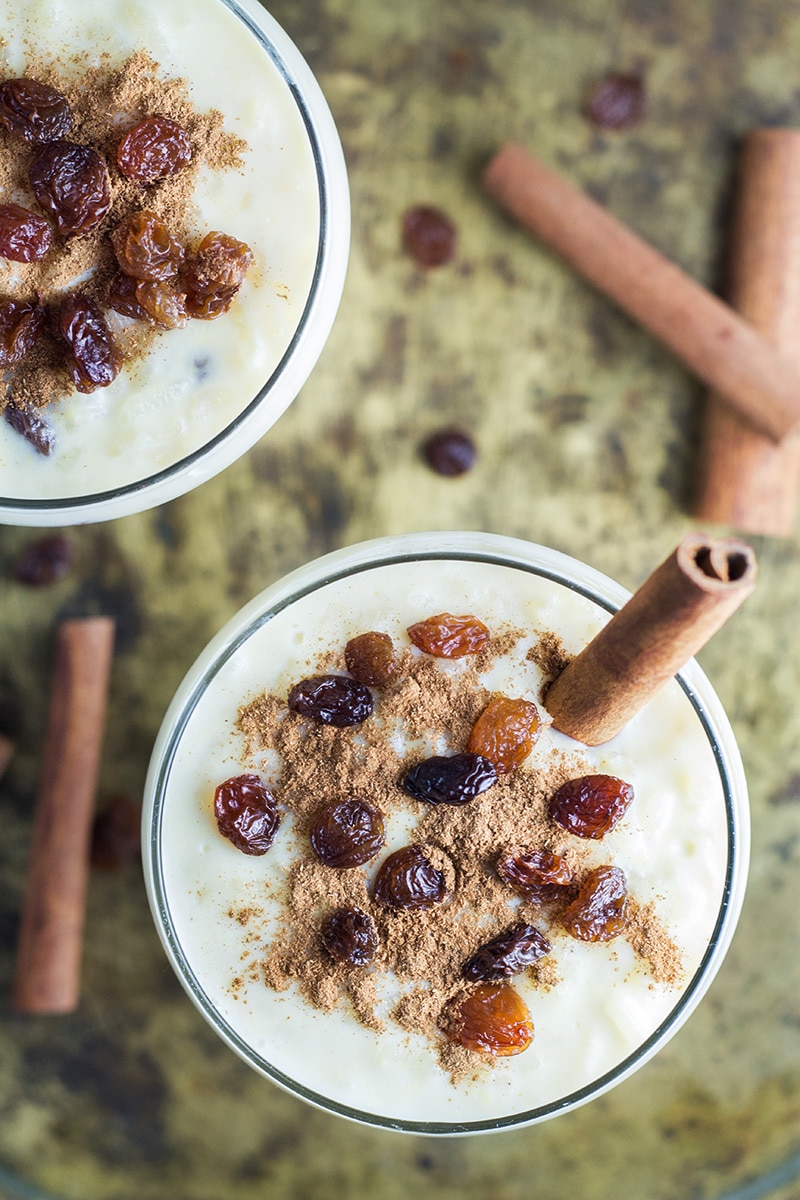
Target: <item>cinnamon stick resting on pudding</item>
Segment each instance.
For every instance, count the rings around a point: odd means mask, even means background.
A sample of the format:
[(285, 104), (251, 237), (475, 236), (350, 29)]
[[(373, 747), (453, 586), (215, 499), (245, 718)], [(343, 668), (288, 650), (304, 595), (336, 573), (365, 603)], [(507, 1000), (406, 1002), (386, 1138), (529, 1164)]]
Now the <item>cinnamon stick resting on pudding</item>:
[(745, 320), (590, 199), (529, 154), (522, 146), (510, 143), (502, 147), (483, 172), (482, 185), (494, 199), (682, 359), (686, 366), (720, 394), (744, 419), (770, 439), (779, 441), (800, 425), (800, 372)]
[(749, 545), (735, 538), (710, 539), (700, 533), (690, 533), (598, 634), (555, 679), (545, 695), (545, 705), (557, 729), (586, 744), (595, 746), (611, 739), (682, 666), (709, 640), (754, 589), (757, 571), (755, 556)]
[[(739, 167), (739, 178), (729, 266), (729, 302), (796, 367), (800, 366), (800, 129), (765, 128), (751, 131), (744, 140)], [(694, 512), (700, 518), (729, 525), (746, 532), (778, 536), (793, 534), (800, 477), (800, 435), (794, 433), (778, 445), (752, 427), (713, 393), (707, 398), (698, 464), (699, 476)]]
[(63, 1013), (72, 1011), (78, 1004), (81, 950), (87, 885), (90, 837), (114, 636), (114, 622), (107, 617), (66, 620), (58, 628), (52, 690), (17, 953), (14, 1004), (18, 1011), (32, 1013)]

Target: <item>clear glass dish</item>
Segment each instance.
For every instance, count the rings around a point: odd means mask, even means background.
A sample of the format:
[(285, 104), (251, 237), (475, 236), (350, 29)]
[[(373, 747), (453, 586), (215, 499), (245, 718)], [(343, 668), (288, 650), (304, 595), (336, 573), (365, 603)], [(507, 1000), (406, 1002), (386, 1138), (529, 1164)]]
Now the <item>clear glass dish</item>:
[[(255, 1045), (220, 1009), (220, 993), (208, 984), (194, 948), (192, 925), (202, 923), (202, 913), (175, 915), (172, 867), (165, 868), (165, 844), (180, 830), (174, 779), (188, 760), (202, 759), (199, 712), (213, 684), (234, 714), (247, 680), (248, 660), (258, 660), (258, 637), (276, 618), (286, 620), (294, 605), (301, 606), (329, 586), (351, 581), (363, 592), (370, 592), (368, 572), (424, 562), (476, 564), (479, 571), (490, 565), (551, 581), (564, 588), (565, 602), (588, 601), (598, 621), (623, 604), (629, 593), (598, 572), (560, 553), (522, 541), (480, 533), (425, 533), (378, 539), (325, 556), (290, 574), (252, 601), (213, 640), (185, 678), (168, 711), (156, 743), (147, 780), (143, 821), (143, 857), (147, 890), (159, 935), (182, 985), (215, 1032), (255, 1070), (293, 1094), (325, 1110), (376, 1127), (428, 1135), (481, 1133), (535, 1123), (579, 1107), (610, 1089), (644, 1065), (683, 1025), (711, 984), (729, 946), (743, 901), (749, 853), (749, 818), (746, 783), (734, 735), (710, 683), (694, 661), (687, 664), (678, 677), (678, 684), (701, 726), (718, 772), (724, 813), (719, 815), (726, 840), (723, 885), (709, 925), (711, 936), (692, 973), (666, 1013), (633, 1050), (583, 1083), (542, 1103), (494, 1116), (415, 1120), (393, 1110), (391, 1070), (381, 1082), (387, 1096), (384, 1112), (376, 1106), (361, 1108), (294, 1076), (276, 1051), (280, 1033), (275, 1036), (272, 1053)], [(186, 830), (186, 840), (191, 843), (195, 830)], [(198, 895), (207, 885), (200, 881)]]
[[(346, 169), (337, 130), (316, 79), (290, 39), (256, 0), (205, 0), (148, 9), (149, 0), (134, 11), (120, 0), (113, 0), (101, 13), (55, 14), (35, 0), (19, 9), (4, 0), (10, 55), (22, 55), (27, 38), (47, 30), (43, 53), (56, 55), (61, 38), (63, 62), (85, 32), (89, 66), (107, 50), (121, 59), (141, 45), (140, 22), (149, 26), (146, 48), (168, 77), (187, 77), (198, 110), (222, 110), (226, 131), (243, 137), (248, 146), (241, 169), (201, 175), (195, 194), (201, 231), (217, 228), (248, 241), (256, 252), (256, 264), (231, 310), (213, 322), (198, 321), (158, 337), (143, 362), (124, 369), (111, 387), (86, 396), (73, 395), (50, 406), (57, 444), (51, 457), (40, 456), (3, 422), (0, 431), (0, 524), (51, 526), (100, 521), (144, 510), (186, 493), (230, 465), (260, 439), (292, 402), (308, 377), (330, 333), (342, 292), (349, 254), (350, 214)], [(215, 71), (208, 77), (209, 37), (214, 43)], [(188, 39), (182, 31), (194, 30), (203, 36)], [(21, 71), (23, 57), (10, 62)]]

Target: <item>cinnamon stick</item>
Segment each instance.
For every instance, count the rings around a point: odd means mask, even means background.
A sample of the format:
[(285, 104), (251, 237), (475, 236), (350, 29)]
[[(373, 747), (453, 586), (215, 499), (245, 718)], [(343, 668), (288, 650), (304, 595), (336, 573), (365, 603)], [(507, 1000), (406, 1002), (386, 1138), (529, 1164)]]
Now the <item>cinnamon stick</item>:
[[(740, 161), (730, 260), (729, 300), (734, 307), (796, 366), (800, 365), (800, 130), (772, 128), (752, 130), (744, 140)], [(702, 519), (730, 525), (749, 533), (788, 537), (794, 530), (798, 490), (800, 486), (800, 436), (795, 433), (778, 445), (759, 433), (713, 393), (707, 398), (698, 464), (699, 477), (693, 512)]]
[(80, 962), (87, 884), (90, 836), (114, 637), (114, 622), (107, 617), (65, 620), (58, 629), (48, 724), (36, 808), (33, 835), (17, 953), (14, 1004), (18, 1011), (30, 1013), (63, 1013), (73, 1011), (79, 1000)]
[(690, 534), (551, 684), (544, 701), (555, 728), (588, 745), (598, 745), (612, 738), (724, 623), (754, 589), (757, 571), (755, 556), (750, 546), (736, 538), (710, 539), (700, 532)]
[(14, 753), (14, 743), (6, 736), (0, 733), (0, 779), (2, 778)]
[(487, 166), (482, 178), (483, 186), (494, 199), (683, 360), (684, 364), (737, 410), (744, 419), (770, 439), (779, 441), (800, 425), (800, 372), (745, 320), (598, 205), (528, 153), (522, 146), (510, 143), (503, 146)]

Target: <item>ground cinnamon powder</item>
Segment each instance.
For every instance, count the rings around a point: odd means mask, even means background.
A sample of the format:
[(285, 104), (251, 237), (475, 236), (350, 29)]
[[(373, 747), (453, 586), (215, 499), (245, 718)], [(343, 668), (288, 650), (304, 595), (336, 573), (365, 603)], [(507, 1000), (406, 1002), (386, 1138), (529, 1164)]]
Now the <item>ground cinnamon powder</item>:
[[(226, 131), (220, 111), (197, 112), (186, 79), (164, 77), (157, 63), (144, 51), (138, 51), (119, 66), (106, 62), (88, 69), (83, 63), (53, 62), (30, 56), (22, 74), (54, 87), (68, 98), (75, 122), (66, 140), (93, 148), (106, 161), (111, 183), (112, 206), (96, 231), (66, 238), (54, 234), (52, 249), (38, 262), (23, 264), (0, 259), (0, 292), (15, 299), (30, 300), (37, 294), (45, 305), (57, 305), (63, 294), (77, 286), (103, 308), (111, 279), (117, 269), (109, 234), (124, 217), (145, 208), (158, 214), (176, 237), (194, 247), (209, 230), (199, 228), (193, 197), (200, 172), (241, 168), (248, 143)], [(116, 149), (124, 134), (144, 117), (158, 114), (175, 120), (188, 132), (193, 150), (190, 163), (174, 175), (143, 189), (125, 178), (116, 167)], [(0, 412), (9, 400), (24, 408), (39, 407), (70, 394), (73, 389), (63, 365), (63, 354), (56, 341), (44, 338), (22, 366), (14, 370), (10, 388), (0, 395)], [(28, 181), (28, 167), (37, 148), (0, 126), (0, 203), (13, 202), (40, 212)], [(133, 322), (105, 313), (127, 367), (146, 354), (154, 338), (169, 334), (142, 322)]]
[[(373, 717), (355, 729), (317, 725), (289, 711), (284, 698), (264, 694), (243, 707), (238, 716), (248, 755), (256, 764), (265, 750), (276, 751), (282, 765), (276, 788), (281, 804), (291, 811), (300, 844), (308, 846), (307, 833), (322, 804), (355, 795), (405, 823), (434, 866), (445, 874), (450, 900), (427, 910), (391, 910), (371, 899), (367, 876), (383, 855), (365, 868), (334, 870), (319, 862), (308, 847), (290, 871), (285, 886), (283, 931), (269, 946), (259, 964), (266, 985), (280, 991), (295, 983), (309, 1003), (326, 1010), (349, 1001), (357, 1018), (376, 1031), (384, 1026), (374, 981), (387, 971), (400, 981), (402, 993), (387, 1017), (412, 1033), (427, 1033), (443, 1067), (455, 1081), (474, 1074), (483, 1057), (448, 1041), (442, 1032), (449, 1004), (465, 990), (460, 968), (478, 946), (522, 919), (551, 937), (554, 951), (529, 970), (528, 978), (544, 991), (558, 986), (557, 933), (560, 915), (591, 866), (597, 864), (596, 849), (567, 834), (548, 817), (547, 801), (563, 782), (592, 770), (582, 754), (552, 751), (544, 768), (525, 766), (500, 778), (492, 789), (463, 806), (417, 804), (400, 789), (399, 780), (410, 763), (395, 747), (425, 743), (433, 748), (410, 754), (411, 761), (431, 753), (464, 750), (472, 726), (491, 696), (479, 679), (497, 656), (511, 652), (524, 633), (515, 629), (494, 640), (486, 650), (452, 671), (433, 658), (402, 652), (399, 678), (378, 692)], [(561, 902), (545, 907), (518, 899), (494, 869), (501, 854), (535, 849), (564, 854), (573, 868), (574, 883)], [(373, 916), (381, 948), (369, 968), (346, 967), (335, 962), (321, 945), (320, 926), (326, 915), (339, 906), (356, 906)], [(634, 899), (627, 938), (655, 981), (677, 985), (682, 972), (679, 949), (669, 938), (652, 904), (638, 905)], [(564, 655), (559, 640), (545, 633), (527, 655), (543, 668)], [(326, 653), (308, 672), (344, 670), (344, 656)]]

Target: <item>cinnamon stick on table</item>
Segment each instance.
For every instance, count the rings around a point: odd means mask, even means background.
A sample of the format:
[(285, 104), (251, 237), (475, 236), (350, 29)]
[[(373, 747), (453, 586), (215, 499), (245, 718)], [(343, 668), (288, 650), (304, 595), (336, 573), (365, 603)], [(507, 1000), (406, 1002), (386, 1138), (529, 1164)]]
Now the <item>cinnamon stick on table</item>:
[(4, 774), (13, 755), (15, 747), (13, 742), (6, 736), (0, 733), (0, 779)]
[(494, 199), (682, 359), (686, 366), (720, 394), (744, 419), (770, 439), (778, 441), (800, 426), (800, 370), (784, 357), (745, 320), (571, 184), (530, 155), (522, 146), (511, 143), (504, 145), (487, 166), (482, 178), (483, 186)]
[(544, 703), (552, 717), (555, 728), (588, 745), (598, 745), (612, 738), (677, 671), (706, 643), (754, 589), (757, 571), (755, 556), (749, 545), (735, 538), (710, 539), (700, 533), (691, 533), (549, 686)]
[[(800, 369), (800, 130), (773, 128), (752, 130), (743, 141), (729, 265), (729, 298), (732, 305), (794, 364)], [(693, 512), (702, 519), (734, 526), (741, 531), (777, 536), (793, 534), (800, 478), (800, 434), (791, 434), (779, 446), (755, 430), (716, 395), (707, 398), (698, 464), (699, 478)]]
[(17, 1011), (32, 1013), (62, 1013), (72, 1011), (78, 1004), (81, 950), (87, 885), (90, 837), (114, 637), (114, 622), (107, 617), (66, 620), (58, 629), (48, 728), (44, 749), (17, 954), (14, 1002)]

